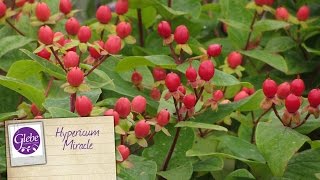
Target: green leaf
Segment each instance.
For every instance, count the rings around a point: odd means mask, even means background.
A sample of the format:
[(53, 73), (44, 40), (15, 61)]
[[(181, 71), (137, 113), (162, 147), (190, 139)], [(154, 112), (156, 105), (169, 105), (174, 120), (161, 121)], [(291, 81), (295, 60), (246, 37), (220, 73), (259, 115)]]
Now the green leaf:
[(173, 19), (179, 16), (181, 16), (186, 14), (188, 13), (180, 11), (173, 10), (173, 9), (168, 7), (168, 6), (163, 4), (156, 1), (155, 0), (154, 8), (156, 8), (158, 13), (165, 19)]
[(0, 76), (0, 84), (12, 90), (17, 92), (36, 104), (40, 109), (45, 99), (44, 92), (20, 80), (13, 78), (2, 76)]
[[(114, 84), (112, 79), (104, 72), (98, 69), (95, 69), (87, 78), (86, 82), (90, 85), (91, 88), (98, 88), (107, 87), (114, 88), (115, 85)], [(80, 67), (84, 69), (89, 70), (93, 67), (92, 66), (85, 64), (80, 64)]]
[(65, 80), (66, 78), (66, 74), (61, 67), (59, 67), (44, 59), (40, 57), (25, 49), (19, 49), (27, 55), (32, 59), (39, 63), (42, 67), (44, 71), (53, 76), (59, 79)]
[(259, 60), (285, 73), (288, 71), (288, 68), (284, 58), (280, 55), (276, 54), (272, 54), (272, 53), (261, 50), (253, 50), (249, 51), (242, 51), (240, 52), (246, 56)]
[(256, 143), (259, 150), (262, 154), (266, 160), (270, 169), (274, 176), (279, 176), (279, 177), (283, 176), (285, 170), (288, 163), (290, 159), (298, 150), (305, 142), (309, 140), (309, 138), (289, 128), (284, 127), (281, 125), (274, 125), (267, 123), (262, 122), (258, 124), (256, 131)]
[(157, 173), (159, 175), (163, 177), (168, 180), (183, 180), (190, 179), (192, 175), (193, 171), (193, 168), (191, 162), (188, 162), (178, 167), (171, 169), (167, 171), (161, 171)]
[[(161, 167), (167, 153), (173, 141), (176, 128), (175, 128), (170, 125), (166, 126), (172, 136), (168, 137), (163, 133), (157, 133), (154, 137), (154, 145), (151, 146), (147, 148), (143, 151), (142, 156), (155, 161), (159, 169)], [(191, 148), (192, 144), (193, 135), (194, 135), (193, 131), (189, 128), (181, 128), (180, 135), (178, 139), (177, 144), (169, 164), (169, 168), (167, 169), (171, 169), (176, 167), (182, 164), (186, 163), (190, 161), (186, 156), (186, 151)]]
[(154, 1), (152, 0), (130, 0), (129, 3), (129, 7), (133, 9), (142, 8), (144, 8), (150, 6), (154, 4)]
[(6, 155), (6, 150), (5, 145), (0, 145), (0, 173), (5, 172), (6, 170), (6, 158), (7, 160)]
[(255, 179), (255, 178), (248, 170), (244, 169), (238, 169), (234, 171), (228, 175), (225, 179), (226, 180), (234, 180), (243, 179), (247, 180), (251, 179)]
[(220, 19), (220, 21), (221, 21), (227, 25), (236, 29), (245, 31), (249, 32), (250, 30), (248, 26), (247, 25), (237, 21), (235, 21), (231, 19)]
[(19, 114), (18, 112), (9, 112), (7, 113), (1, 113), (0, 116), (0, 121), (2, 121), (6, 120), (11, 119)]
[(228, 129), (222, 126), (211, 124), (202, 123), (189, 121), (182, 121), (184, 122), (180, 122), (174, 126), (177, 127), (185, 127), (196, 128), (207, 129), (221, 131), (226, 131), (227, 133)]
[(303, 179), (314, 180), (318, 179), (316, 176), (317, 172), (319, 175), (320, 171), (320, 165), (319, 167), (320, 159), (320, 150), (319, 148), (317, 149), (313, 149), (304, 151), (293, 156), (291, 160), (289, 162), (284, 177), (291, 179)]
[(288, 50), (296, 46), (296, 42), (291, 38), (287, 36), (281, 36), (279, 37), (275, 37), (269, 40), (265, 48), (265, 50), (272, 52), (283, 52)]
[(283, 28), (288, 27), (290, 24), (284, 21), (272, 20), (266, 19), (262, 19), (264, 20), (261, 20), (255, 23), (253, 27), (254, 31), (255, 32), (259, 33), (262, 32), (275, 30)]
[(139, 66), (149, 66), (151, 67), (160, 66), (167, 69), (173, 69), (177, 66), (176, 65), (174, 61), (170, 56), (160, 55), (155, 55), (151, 56), (133, 56), (127, 57), (121, 60), (120, 61), (117, 66), (115, 70), (119, 72), (123, 71), (127, 71)]
[(51, 115), (51, 118), (63, 118), (74, 117), (78, 117), (78, 115), (69, 111), (65, 109), (54, 107), (49, 107), (48, 110)]
[(201, 160), (193, 164), (193, 170), (197, 172), (214, 171), (218, 171), (223, 169), (224, 163), (223, 159), (219, 157), (209, 157), (211, 158), (206, 158), (203, 160)]
[(12, 35), (14, 36), (9, 36), (1, 38), (0, 45), (0, 57), (1, 57), (7, 53), (15, 49), (17, 49), (26, 45), (31, 42), (32, 42), (32, 39), (27, 37), (23, 37), (19, 35)]
[(118, 176), (124, 179), (133, 180), (149, 180), (154, 179), (156, 178), (157, 166), (155, 162), (150, 160), (148, 160), (140, 156), (132, 155), (130, 155), (128, 161), (132, 163), (133, 167), (131, 168), (124, 168), (124, 167), (120, 165), (120, 174), (118, 174)]

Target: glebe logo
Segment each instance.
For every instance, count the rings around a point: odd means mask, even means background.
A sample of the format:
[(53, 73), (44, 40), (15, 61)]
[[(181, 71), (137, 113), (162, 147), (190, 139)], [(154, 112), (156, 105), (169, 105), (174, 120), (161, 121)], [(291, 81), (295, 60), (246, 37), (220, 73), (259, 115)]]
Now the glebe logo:
[(18, 130), (17, 130), (13, 137), (13, 143), (14, 147), (19, 153), (27, 155), (34, 153), (39, 148), (40, 144), (40, 137), (37, 131), (32, 128), (28, 127), (24, 127)]

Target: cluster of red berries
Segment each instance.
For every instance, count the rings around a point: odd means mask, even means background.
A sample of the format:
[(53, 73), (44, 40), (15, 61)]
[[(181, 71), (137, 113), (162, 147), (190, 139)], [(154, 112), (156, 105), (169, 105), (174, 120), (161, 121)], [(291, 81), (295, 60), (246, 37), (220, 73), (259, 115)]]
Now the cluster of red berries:
[[(308, 6), (304, 5), (305, 6), (301, 6), (298, 10), (296, 14), (297, 19), (300, 21), (304, 21), (308, 20), (308, 19), (310, 15), (310, 10)], [(277, 20), (280, 20), (287, 21), (289, 18), (289, 14), (288, 10), (284, 7), (279, 7), (276, 9), (275, 16)]]
[[(179, 25), (175, 30), (173, 35), (174, 39), (177, 44), (186, 44), (189, 39), (189, 32), (188, 28), (184, 25)], [(157, 28), (158, 33), (161, 37), (165, 39), (169, 39), (172, 35), (172, 32), (170, 23), (166, 21), (161, 21), (158, 25), (158, 30)]]
[[(124, 97), (119, 98), (116, 102), (114, 108), (115, 109), (109, 109), (103, 114), (106, 116), (114, 116), (114, 125), (116, 126), (120, 125), (120, 121), (126, 121), (127, 118), (132, 112), (134, 116), (133, 119), (135, 119), (136, 115), (140, 114), (142, 117), (144, 113), (145, 113), (147, 105), (147, 101), (144, 97), (139, 95), (139, 96), (134, 97), (131, 102), (128, 98)], [(154, 120), (157, 126), (162, 127), (166, 126), (169, 122), (170, 118), (170, 112), (165, 109), (161, 109), (163, 110), (160, 110), (156, 117), (153, 119), (141, 119), (136, 122), (134, 128), (134, 134), (135, 138), (140, 139), (142, 139), (146, 137), (150, 134), (152, 122)], [(120, 145), (119, 147), (118, 145), (118, 150), (122, 156), (123, 160), (123, 161), (127, 159), (130, 153), (130, 152), (129, 148), (124, 145)], [(125, 132), (127, 133), (123, 136), (127, 136), (131, 132)]]
[[(264, 101), (263, 108), (265, 109), (269, 108), (273, 105), (280, 104), (278, 100), (284, 100), (284, 102), (286, 109), (282, 120), (287, 124), (292, 120), (298, 124), (300, 123), (299, 114), (298, 110), (299, 110), (303, 100), (302, 96), (305, 90), (305, 85), (303, 80), (299, 78), (293, 80), (291, 83), (287, 82), (283, 82), (278, 86), (276, 82), (269, 78), (264, 81), (263, 86), (263, 92), (266, 97), (266, 101)], [(309, 104), (306, 108), (309, 114), (313, 114), (317, 118), (319, 115), (320, 95), (320, 89), (313, 89), (309, 92), (308, 97)]]

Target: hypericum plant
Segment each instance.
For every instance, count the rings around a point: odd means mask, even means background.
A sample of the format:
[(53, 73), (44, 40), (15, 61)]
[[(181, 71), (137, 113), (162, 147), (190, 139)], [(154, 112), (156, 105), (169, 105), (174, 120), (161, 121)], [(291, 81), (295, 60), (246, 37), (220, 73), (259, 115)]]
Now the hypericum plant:
[[(0, 95), (0, 120), (17, 119), (99, 116), (113, 116), (116, 141), (117, 178), (122, 179), (190, 179), (315, 179), (320, 177), (319, 140), (320, 125), (319, 118), (320, 90), (318, 30), (319, 18), (319, 2), (312, 0), (297, 1), (251, 0), (142, 0), (117, 0), (109, 5), (102, 1), (97, 7), (91, 1), (84, 5), (85, 1), (55, 0), (39, 1), (30, 0), (0, 1)], [(4, 128), (0, 128), (0, 158), (4, 159)], [(0, 173), (5, 171), (5, 162), (0, 161)], [(87, 7), (79, 12), (78, 7)]]

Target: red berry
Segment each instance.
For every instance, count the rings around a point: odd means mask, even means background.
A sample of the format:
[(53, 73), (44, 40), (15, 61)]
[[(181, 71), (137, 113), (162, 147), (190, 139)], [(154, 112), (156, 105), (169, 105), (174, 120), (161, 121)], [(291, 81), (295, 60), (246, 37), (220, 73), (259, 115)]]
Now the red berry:
[(60, 0), (59, 7), (60, 11), (65, 14), (69, 14), (70, 11), (71, 13), (72, 8), (72, 4), (70, 0)]
[(113, 116), (114, 120), (114, 126), (118, 125), (120, 121), (118, 112), (114, 111), (113, 109), (110, 109), (104, 112), (104, 116)]
[(130, 154), (130, 150), (127, 146), (123, 145), (119, 145), (117, 148), (122, 157), (122, 161), (121, 162), (125, 161), (129, 156)]
[(147, 136), (149, 134), (150, 130), (150, 125), (144, 120), (140, 120), (135, 126), (134, 130), (135, 132), (136, 137), (139, 138), (143, 138)]
[(243, 58), (241, 54), (237, 52), (234, 51), (232, 52), (228, 55), (227, 61), (230, 68), (234, 69), (238, 66), (242, 64), (242, 60)]
[(170, 92), (173, 92), (177, 91), (177, 90), (181, 83), (180, 78), (176, 73), (172, 73), (172, 72), (168, 74), (167, 75), (165, 80), (165, 84), (167, 88), (168, 88)]
[(274, 0), (255, 0), (255, 3), (260, 6), (267, 5), (271, 6), (274, 2)]
[(174, 33), (174, 37), (175, 41), (179, 44), (183, 44), (187, 43), (187, 42), (189, 38), (189, 32), (186, 26), (182, 25), (181, 25), (177, 27)]
[(80, 27), (80, 28), (77, 35), (80, 42), (84, 43), (88, 42), (91, 37), (91, 31), (90, 27), (86, 26), (84, 26)]
[(145, 113), (147, 103), (146, 99), (142, 96), (139, 95), (139, 96), (134, 97), (131, 103), (132, 111), (142, 114), (144, 111)]
[[(89, 47), (89, 52), (91, 56), (92, 57), (96, 59), (98, 59), (102, 56), (101, 55), (94, 47)], [(94, 44), (99, 46), (99, 49), (103, 49), (104, 43), (103, 41), (99, 40), (97, 41), (95, 41)]]
[(250, 96), (251, 95), (255, 93), (255, 89), (253, 88), (251, 88), (243, 87), (242, 90), (243, 91), (247, 92)]
[(296, 15), (299, 21), (305, 21), (309, 18), (310, 12), (310, 10), (308, 6), (304, 5), (305, 6), (300, 7)]
[(297, 96), (301, 96), (303, 93), (305, 89), (305, 85), (303, 80), (299, 78), (296, 79), (291, 82), (291, 93), (292, 93)]
[(15, 2), (15, 5), (18, 7), (22, 7), (26, 2), (26, 0), (19, 0)]
[(38, 51), (37, 55), (45, 59), (49, 60), (51, 56), (51, 53), (45, 48), (43, 49), (39, 52)]
[(167, 109), (163, 109), (157, 114), (157, 118), (156, 119), (158, 124), (163, 127), (167, 125), (168, 124), (170, 119), (170, 115), (169, 111), (165, 110)]
[(201, 79), (206, 81), (210, 81), (212, 77), (213, 77), (215, 72), (214, 65), (211, 60), (206, 60), (202, 62), (199, 67), (198, 72), (199, 75)]
[(320, 89), (313, 89), (309, 92), (308, 96), (308, 100), (311, 107), (317, 108), (320, 104)]
[(273, 98), (277, 92), (277, 85), (275, 81), (269, 78), (265, 80), (263, 84), (263, 89), (264, 95), (268, 98)]
[(132, 74), (131, 79), (132, 83), (137, 86), (141, 84), (143, 79), (142, 75), (137, 71), (134, 71)]
[(118, 0), (115, 6), (115, 12), (119, 15), (123, 15), (123, 14), (127, 13), (128, 9), (128, 0)]
[(96, 17), (99, 22), (103, 24), (106, 24), (111, 20), (112, 16), (111, 11), (109, 7), (105, 5), (103, 5), (99, 7), (96, 12)]
[(39, 21), (43, 21), (43, 22), (48, 20), (50, 16), (51, 13), (49, 8), (47, 4), (43, 2), (41, 2), (37, 4), (35, 11), (36, 16)]
[(91, 100), (88, 97), (84, 96), (80, 96), (76, 98), (75, 107), (75, 109), (79, 115), (83, 117), (88, 116), (89, 116), (91, 112), (93, 107), (92, 104)]
[(171, 36), (171, 28), (170, 24), (166, 21), (161, 21), (158, 25), (158, 26), (157, 30), (159, 35), (164, 38), (167, 38)]
[(282, 83), (278, 86), (277, 91), (277, 97), (281, 99), (285, 99), (290, 93), (290, 84), (287, 82), (283, 82), (285, 83)]
[(290, 113), (294, 113), (298, 111), (300, 107), (301, 103), (299, 97), (293, 94), (291, 94), (287, 96), (285, 100), (285, 106), (288, 112)]
[(213, 44), (209, 46), (207, 50), (207, 54), (212, 57), (216, 57), (220, 55), (222, 51), (222, 46), (219, 44)]
[(38, 32), (38, 37), (39, 41), (46, 45), (49, 45), (53, 43), (54, 34), (52, 30), (49, 26), (45, 25), (46, 26), (41, 26)]
[(5, 2), (0, 1), (0, 18), (4, 16), (6, 13), (6, 8), (7, 10), (6, 4), (3, 3)]
[(158, 101), (159, 101), (161, 97), (161, 93), (160, 90), (155, 87), (150, 91), (150, 95), (153, 100)]
[(39, 109), (36, 105), (37, 104), (32, 103), (31, 107), (31, 111), (34, 116), (36, 116), (40, 114), (40, 110)]
[(196, 104), (196, 96), (192, 94), (191, 94), (184, 96), (183, 101), (183, 103), (187, 109), (189, 109), (193, 108)]
[(131, 104), (129, 100), (130, 99), (124, 98), (126, 97), (122, 97), (118, 99), (115, 105), (115, 106), (114, 110), (118, 112), (120, 116), (120, 117), (125, 118), (130, 114), (131, 110)]
[(121, 49), (121, 38), (115, 35), (110, 35), (104, 46), (104, 49), (107, 50), (108, 53), (113, 54), (118, 54), (118, 53)]
[(122, 39), (123, 39), (130, 35), (132, 30), (131, 25), (130, 23), (125, 22), (121, 22), (117, 25), (116, 29), (117, 35)]
[(77, 67), (79, 63), (79, 57), (76, 52), (72, 51), (68, 51), (64, 57), (63, 56), (64, 65), (66, 68)]
[(155, 80), (156, 81), (160, 81), (165, 80), (166, 76), (166, 70), (160, 67), (156, 67), (154, 68), (153, 69), (153, 73), (152, 73)]
[(276, 9), (275, 16), (277, 20), (282, 20), (287, 21), (289, 17), (289, 14), (286, 8), (284, 7), (279, 7)]
[(223, 91), (219, 90), (218, 90), (214, 92), (213, 95), (213, 100), (217, 102), (221, 100), (224, 96), (224, 95)]
[(234, 96), (234, 100), (235, 102), (246, 98), (250, 96), (249, 95), (248, 93), (244, 91), (241, 91)]
[(65, 41), (63, 33), (59, 32), (55, 32), (54, 35), (54, 41), (58, 43), (59, 45), (63, 46)]
[(80, 24), (77, 19), (76, 19), (73, 17), (71, 17), (71, 18), (67, 20), (65, 26), (66, 32), (70, 35), (77, 35), (80, 28)]
[(77, 67), (73, 67), (67, 74), (67, 79), (68, 83), (72, 86), (77, 87), (82, 84), (82, 83), (84, 79), (84, 74), (81, 69)]
[(183, 94), (185, 95), (186, 94), (186, 90), (184, 86), (182, 85), (180, 85), (177, 90)]
[(186, 78), (191, 82), (195, 82), (197, 78), (197, 72), (195, 68), (191, 66), (190, 65), (186, 71)]
[[(64, 46), (69, 43), (72, 42), (70, 39), (65, 39), (63, 45)], [(76, 47), (72, 47), (72, 48), (65, 50), (68, 51), (72, 51), (76, 52)]]

